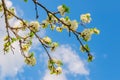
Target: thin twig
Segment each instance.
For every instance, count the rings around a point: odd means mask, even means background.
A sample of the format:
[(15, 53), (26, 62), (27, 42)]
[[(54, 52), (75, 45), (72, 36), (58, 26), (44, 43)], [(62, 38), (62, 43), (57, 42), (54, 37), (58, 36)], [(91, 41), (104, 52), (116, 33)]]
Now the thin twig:
[(35, 6), (36, 15), (36, 19), (38, 19), (39, 18), (37, 6), (36, 2), (38, 1), (35, 0), (34, 4)]

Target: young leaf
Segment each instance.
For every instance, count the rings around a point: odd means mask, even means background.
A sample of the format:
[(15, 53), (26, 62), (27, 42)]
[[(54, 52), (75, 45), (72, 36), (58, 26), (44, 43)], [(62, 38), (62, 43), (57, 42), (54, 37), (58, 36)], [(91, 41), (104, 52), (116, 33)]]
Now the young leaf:
[(24, 0), (24, 2), (28, 2), (28, 0)]

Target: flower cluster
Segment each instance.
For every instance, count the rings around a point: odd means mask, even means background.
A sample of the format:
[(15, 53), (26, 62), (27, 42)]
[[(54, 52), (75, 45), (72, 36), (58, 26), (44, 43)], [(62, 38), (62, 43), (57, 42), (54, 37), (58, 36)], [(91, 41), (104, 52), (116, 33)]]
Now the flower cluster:
[(82, 34), (80, 34), (83, 39), (83, 40), (88, 41), (91, 39), (91, 34), (92, 36), (93, 32), (91, 29), (84, 29), (83, 33), (82, 31), (81, 33)]
[(69, 30), (70, 29), (74, 31), (76, 31), (78, 27), (78, 22), (75, 20), (70, 20), (69, 17), (64, 17), (66, 18), (61, 18), (59, 19), (65, 23), (65, 24), (69, 25), (69, 27), (63, 24), (62, 27), (63, 28), (65, 28)]
[(51, 44), (52, 42), (52, 40), (47, 36), (43, 38), (42, 41), (43, 43), (47, 44)]
[(30, 21), (29, 27), (30, 25), (30, 29), (34, 32), (35, 32), (39, 31), (40, 25), (38, 21), (32, 21), (31, 23)]
[(75, 20), (71, 21), (70, 22), (70, 26), (71, 24), (70, 29), (71, 29), (75, 31), (76, 31), (76, 30), (78, 27), (78, 22)]
[(62, 73), (62, 69), (61, 66), (63, 65), (61, 61), (54, 58), (54, 59), (49, 60), (48, 63), (48, 69), (49, 69), (51, 74), (57, 74), (57, 75)]
[(54, 50), (58, 47), (58, 43), (57, 42), (53, 42), (51, 45), (51, 51), (56, 51)]
[(50, 47), (49, 48), (52, 50), (50, 51), (56, 51), (54, 50), (58, 47), (58, 43), (56, 42), (52, 42), (51, 37), (50, 39), (47, 35), (46, 37), (42, 38), (42, 42), (46, 45)]
[(61, 15), (64, 16), (65, 12), (69, 12), (69, 8), (65, 5), (59, 5), (61, 6), (57, 6), (59, 7), (57, 8)]
[(90, 23), (91, 20), (90, 13), (88, 13), (80, 15), (80, 18), (83, 23)]
[(80, 36), (84, 39), (82, 40), (89, 41), (91, 39), (91, 35), (95, 33), (95, 34), (99, 34), (101, 32), (96, 28), (91, 28), (89, 29), (85, 29), (81, 32)]
[(31, 66), (34, 66), (36, 63), (36, 58), (35, 58), (33, 53), (29, 53), (28, 57), (25, 58), (25, 63)]

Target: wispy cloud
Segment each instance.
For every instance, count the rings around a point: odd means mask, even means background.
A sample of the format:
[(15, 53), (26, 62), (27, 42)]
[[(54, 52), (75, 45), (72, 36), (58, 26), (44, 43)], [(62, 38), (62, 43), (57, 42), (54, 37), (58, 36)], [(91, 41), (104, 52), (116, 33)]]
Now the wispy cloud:
[[(16, 49), (15, 52), (14, 56), (11, 51), (10, 53), (9, 53), (5, 55), (2, 53), (0, 53), (0, 79), (5, 77), (8, 76), (14, 77), (17, 73), (17, 72), (21, 70), (24, 64), (24, 61), (22, 60), (24, 60), (19, 51)], [(19, 47), (15, 46), (17, 43), (13, 45), (17, 48)], [(0, 49), (1, 51), (1, 46)]]

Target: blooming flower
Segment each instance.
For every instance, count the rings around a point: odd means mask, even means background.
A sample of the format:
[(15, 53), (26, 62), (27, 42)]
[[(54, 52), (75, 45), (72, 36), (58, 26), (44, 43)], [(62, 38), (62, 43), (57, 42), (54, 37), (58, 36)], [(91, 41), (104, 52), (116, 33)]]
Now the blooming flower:
[(56, 73), (57, 75), (62, 73), (62, 68), (61, 67), (57, 67), (56, 69)]
[(62, 32), (63, 28), (61, 27), (56, 27), (56, 29), (58, 32)]
[(43, 38), (42, 41), (47, 44), (49, 44), (53, 41), (47, 36)]
[(51, 51), (53, 51), (58, 47), (58, 43), (56, 42), (55, 42), (51, 44)]
[(46, 20), (45, 19), (42, 23), (41, 27), (43, 28), (47, 28), (49, 24), (50, 23)]
[[(70, 29), (74, 30), (75, 32), (78, 27), (78, 22), (75, 20), (71, 21), (68, 17), (65, 18), (61, 18), (59, 19), (65, 23), (65, 24), (70, 25)], [(62, 25), (63, 28), (67, 28), (67, 29), (69, 28), (65, 25)]]
[(65, 12), (69, 12), (69, 8), (65, 5), (59, 5), (61, 6), (57, 6), (59, 7), (57, 8), (61, 15), (64, 16)]
[[(71, 19), (70, 21), (69, 17), (65, 17), (67, 18), (60, 18), (61, 21), (68, 25), (70, 25)], [(67, 28), (67, 26), (63, 24), (62, 26), (63, 28)]]
[(88, 13), (80, 15), (80, 18), (83, 23), (90, 23), (91, 20), (90, 13)]
[(33, 21), (31, 22), (30, 23), (30, 29), (35, 32), (38, 31), (39, 31), (39, 29), (40, 25), (38, 21)]
[(93, 32), (91, 29), (86, 29), (82, 32), (81, 33), (81, 38), (82, 36), (83, 40), (88, 41), (91, 39), (91, 34), (92, 36)]
[(78, 22), (75, 20), (74, 20), (70, 22), (71, 26), (69, 27), (73, 30), (76, 31), (76, 30), (78, 27)]
[(29, 56), (25, 58), (25, 63), (29, 65), (34, 66), (36, 63), (36, 58), (35, 58), (33, 53), (32, 53), (28, 55)]
[(50, 60), (48, 60), (48, 67), (50, 71), (51, 74), (57, 74), (57, 75), (62, 73), (62, 68), (60, 67), (62, 64), (62, 62), (61, 61), (54, 58)]

